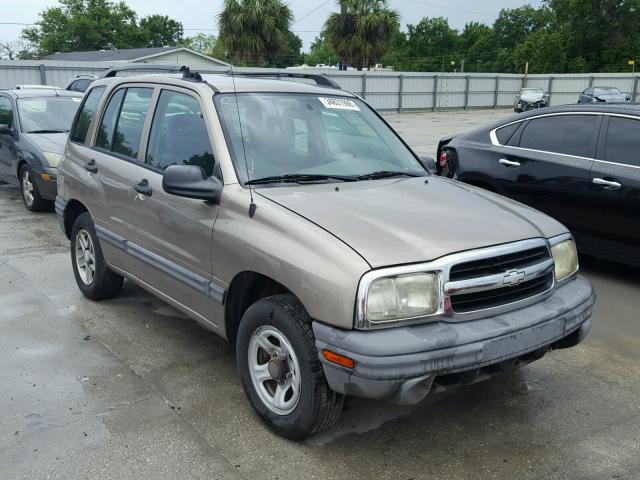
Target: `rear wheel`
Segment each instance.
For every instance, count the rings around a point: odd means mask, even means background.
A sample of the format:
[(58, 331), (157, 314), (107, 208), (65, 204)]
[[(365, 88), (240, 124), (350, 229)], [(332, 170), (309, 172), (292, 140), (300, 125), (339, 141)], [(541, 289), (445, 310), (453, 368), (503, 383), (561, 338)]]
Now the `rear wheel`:
[(34, 176), (30, 167), (26, 163), (20, 168), (19, 179), (21, 193), (24, 205), (29, 211), (43, 211), (51, 208), (51, 202), (41, 198)]
[(342, 409), (343, 396), (330, 389), (318, 356), (311, 325), (311, 320), (300, 302), (293, 295), (276, 295), (259, 300), (246, 311), (239, 327), (236, 345), (237, 360), (244, 390), (252, 406), (260, 418), (273, 430), (280, 435), (290, 439), (302, 439), (332, 425), (337, 419)]
[(93, 222), (89, 213), (85, 212), (79, 215), (73, 225), (71, 237), (71, 254), (73, 269), (77, 285), (83, 294), (88, 298), (95, 300), (107, 299), (117, 296), (121, 289), (124, 278), (109, 269), (105, 262), (99, 242), (96, 235)]

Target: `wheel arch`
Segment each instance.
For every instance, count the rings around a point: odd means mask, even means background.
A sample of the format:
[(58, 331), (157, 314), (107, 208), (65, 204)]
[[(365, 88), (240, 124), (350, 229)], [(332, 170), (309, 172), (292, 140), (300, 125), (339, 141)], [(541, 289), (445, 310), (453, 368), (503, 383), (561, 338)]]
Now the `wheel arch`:
[(78, 216), (85, 212), (90, 212), (83, 203), (77, 200), (73, 199), (68, 201), (65, 207), (63, 214), (63, 220), (64, 232), (67, 238), (70, 239), (73, 225)]
[(290, 290), (279, 282), (270, 277), (254, 271), (243, 271), (235, 275), (229, 286), (225, 295), (225, 302), (224, 311), (226, 336), (230, 343), (235, 344), (239, 325), (243, 315), (248, 308), (257, 301), (263, 298), (278, 294), (293, 294)]

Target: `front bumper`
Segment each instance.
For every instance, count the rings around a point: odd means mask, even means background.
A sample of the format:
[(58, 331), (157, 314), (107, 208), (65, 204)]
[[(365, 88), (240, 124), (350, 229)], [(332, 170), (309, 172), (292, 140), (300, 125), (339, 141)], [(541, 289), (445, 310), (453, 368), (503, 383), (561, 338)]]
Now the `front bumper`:
[[(504, 369), (512, 368), (539, 358), (550, 348), (567, 348), (582, 341), (590, 329), (590, 318), (596, 296), (590, 283), (582, 277), (577, 277), (556, 289), (552, 296), (538, 303), (513, 311), (495, 316), (466, 322), (434, 322), (425, 324), (371, 331), (343, 330), (318, 322), (312, 323), (319, 353), (329, 385), (334, 391), (353, 396), (377, 399), (399, 404), (414, 404), (424, 399), (429, 392), (455, 385), (474, 383)], [(325, 348), (355, 360), (355, 368), (351, 370), (327, 362), (321, 354)]]
[(40, 195), (43, 199), (50, 200), (55, 200), (57, 193), (57, 168), (43, 167), (41, 169), (34, 172), (34, 180), (37, 186)]

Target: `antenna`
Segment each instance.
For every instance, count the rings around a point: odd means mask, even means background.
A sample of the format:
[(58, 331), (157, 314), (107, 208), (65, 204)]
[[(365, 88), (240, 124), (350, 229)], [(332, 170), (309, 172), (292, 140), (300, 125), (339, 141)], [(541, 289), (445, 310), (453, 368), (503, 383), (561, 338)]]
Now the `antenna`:
[[(247, 158), (244, 139), (244, 135), (242, 127), (242, 123), (241, 119), (236, 85), (234, 72), (232, 64), (230, 71), (233, 85), (235, 102), (239, 125), (241, 138), (244, 161), (247, 175), (247, 179), (249, 179), (249, 171)], [(253, 195), (253, 190), (252, 186), (249, 186), (250, 197), (249, 216), (251, 219), (254, 215), (257, 207), (254, 202)]]

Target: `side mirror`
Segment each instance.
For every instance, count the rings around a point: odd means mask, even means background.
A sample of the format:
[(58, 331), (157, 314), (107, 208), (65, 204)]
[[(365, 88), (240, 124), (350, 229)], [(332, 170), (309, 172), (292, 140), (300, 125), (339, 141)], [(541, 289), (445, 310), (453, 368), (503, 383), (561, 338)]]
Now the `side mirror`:
[(424, 168), (430, 173), (434, 175), (436, 174), (436, 161), (431, 157), (422, 155), (418, 157), (419, 161)]
[(11, 134), (12, 132), (11, 128), (6, 124), (0, 124), (0, 134)]
[(207, 178), (203, 169), (199, 166), (187, 165), (173, 165), (166, 168), (163, 179), (162, 186), (164, 191), (170, 194), (183, 197), (203, 200), (215, 203), (219, 203), (222, 191), (223, 185), (219, 179), (212, 177)]

